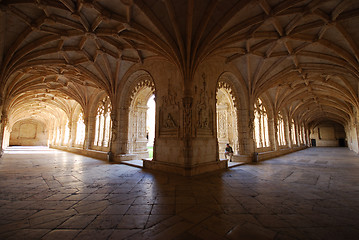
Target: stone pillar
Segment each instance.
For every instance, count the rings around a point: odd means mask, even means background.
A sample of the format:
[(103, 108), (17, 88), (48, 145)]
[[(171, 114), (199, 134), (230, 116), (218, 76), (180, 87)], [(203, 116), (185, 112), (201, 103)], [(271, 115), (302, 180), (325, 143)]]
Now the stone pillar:
[(356, 138), (356, 145), (354, 149), (356, 148), (357, 149), (357, 153), (359, 153), (359, 123), (357, 118), (356, 118), (354, 123), (353, 126), (355, 130)]
[(249, 153), (252, 158), (254, 152), (256, 151), (256, 144), (254, 131), (255, 131), (254, 123), (255, 119), (254, 110), (254, 104), (252, 101), (249, 105), (248, 118), (248, 131), (247, 129), (248, 134), (248, 138), (247, 153), (248, 155)]
[(285, 133), (286, 141), (288, 145), (289, 148), (292, 148), (293, 147), (291, 135), (291, 128), (290, 123), (287, 117), (284, 121), (284, 125)]
[(94, 138), (94, 130), (96, 122), (96, 117), (92, 116), (88, 116), (87, 114), (84, 114), (85, 132), (85, 138), (83, 146), (83, 149), (91, 149), (93, 144)]
[(279, 143), (278, 145), (277, 123), (276, 118), (269, 118), (268, 121), (268, 132), (271, 148), (272, 151), (277, 151), (278, 149)]
[(153, 161), (144, 161), (144, 167), (189, 176), (220, 169), (227, 168), (227, 161), (219, 161), (218, 156), (218, 147), (216, 125), (216, 115), (215, 86), (210, 90), (206, 84), (205, 78), (202, 74), (203, 81), (199, 82), (194, 88), (194, 92), (184, 91), (184, 96), (178, 99), (176, 91), (168, 91), (167, 95), (160, 96), (156, 96), (156, 130), (155, 155)]
[(191, 97), (185, 97), (182, 99), (183, 107), (183, 134), (184, 144), (183, 149), (184, 159), (184, 163), (185, 167), (190, 167), (191, 163), (192, 153), (193, 148), (192, 147), (192, 137), (191, 139), (192, 131), (192, 121), (193, 121), (192, 117), (192, 112), (193, 98)]
[(310, 129), (306, 127), (305, 126), (306, 141), (306, 143), (307, 147), (311, 147), (311, 142), (310, 133)]
[(242, 108), (238, 110), (237, 124), (238, 128), (239, 148), (239, 154), (241, 155), (245, 155), (247, 154), (248, 144), (248, 128), (249, 124), (248, 115), (248, 109), (244, 109)]
[(232, 132), (232, 138), (234, 150), (234, 154), (240, 154), (239, 140), (238, 131), (238, 117), (236, 109), (233, 109), (231, 112), (231, 118)]
[(112, 125), (111, 132), (111, 136), (109, 144), (108, 161), (111, 162), (115, 161), (116, 157), (119, 152), (118, 141), (117, 132), (118, 134), (118, 120), (117, 113), (116, 111), (112, 111), (110, 117), (111, 117)]
[(299, 132), (300, 130), (297, 124), (294, 124), (295, 134), (296, 142), (297, 144), (295, 145), (300, 146), (300, 141)]
[[(118, 154), (120, 154), (124, 156), (128, 151), (128, 145), (129, 125), (128, 117), (129, 119), (129, 108), (127, 107), (121, 107), (120, 110), (118, 124), (118, 140), (117, 138), (118, 144)], [(126, 160), (126, 158), (122, 159), (125, 160)]]
[(3, 151), (5, 146), (4, 145), (5, 128), (7, 126), (8, 122), (8, 118), (7, 113), (6, 111), (2, 111), (0, 125), (0, 158), (3, 154)]

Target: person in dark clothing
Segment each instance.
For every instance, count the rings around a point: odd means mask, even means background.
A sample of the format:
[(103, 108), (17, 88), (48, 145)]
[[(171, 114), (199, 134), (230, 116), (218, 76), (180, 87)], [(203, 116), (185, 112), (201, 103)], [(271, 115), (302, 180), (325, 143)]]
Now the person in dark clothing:
[(232, 161), (233, 151), (232, 147), (228, 144), (230, 143), (227, 143), (225, 150), (225, 158), (228, 159), (227, 156), (229, 157), (229, 161), (231, 162)]

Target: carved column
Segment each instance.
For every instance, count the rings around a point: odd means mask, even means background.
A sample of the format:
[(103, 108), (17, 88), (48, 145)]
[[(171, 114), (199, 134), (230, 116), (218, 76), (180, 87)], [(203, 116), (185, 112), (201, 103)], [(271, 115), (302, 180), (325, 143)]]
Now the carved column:
[(229, 143), (228, 134), (228, 126), (227, 105), (218, 105), (217, 108), (217, 134), (219, 149), (219, 157), (220, 159), (224, 159), (225, 157), (224, 155), (226, 144)]
[(239, 140), (238, 133), (238, 121), (237, 112), (234, 108), (231, 112), (231, 116), (232, 134), (232, 138), (234, 150), (234, 154), (240, 154)]
[(111, 117), (112, 125), (111, 132), (111, 136), (109, 145), (108, 160), (111, 162), (113, 162), (119, 152), (118, 141), (117, 132), (118, 134), (118, 120), (117, 113), (116, 111), (112, 111), (110, 117)]
[(268, 131), (269, 137), (271, 148), (273, 151), (277, 151), (278, 150), (278, 146), (277, 123), (276, 118), (271, 118), (269, 119), (268, 120)]
[(237, 123), (238, 147), (238, 154), (243, 155), (245, 154), (245, 145), (246, 141), (245, 140), (245, 136), (247, 135), (247, 131), (248, 129), (243, 129), (245, 128), (242, 126), (246, 126), (246, 128), (247, 128), (248, 124), (246, 117), (245, 118), (246, 114), (244, 115), (243, 116), (243, 112), (248, 113), (248, 111), (244, 111), (240, 109), (238, 109), (237, 112), (237, 117), (236, 119)]
[(256, 150), (256, 144), (254, 132), (255, 131), (254, 126), (255, 115), (254, 114), (254, 103), (253, 101), (249, 103), (249, 108), (247, 114), (248, 118), (248, 141), (247, 145), (246, 154), (249, 154), (251, 158)]
[(182, 99), (183, 107), (183, 126), (184, 146), (184, 151), (183, 149), (184, 155), (184, 161), (185, 165), (189, 166), (191, 162), (192, 152), (191, 136), (192, 134), (192, 108), (193, 98), (191, 97), (185, 97)]
[(203, 73), (201, 80), (200, 75), (196, 84), (191, 84), (193, 92), (184, 90), (183, 95), (177, 98), (177, 92), (169, 86), (167, 93), (164, 91), (159, 91), (162, 95), (156, 95), (156, 111), (157, 109), (156, 124), (155, 157), (152, 161), (144, 161), (144, 168), (155, 169), (189, 176), (220, 169), (227, 168), (227, 161), (218, 161), (218, 145), (215, 125), (216, 118), (215, 85), (210, 88), (207, 85), (206, 77)]
[(130, 129), (129, 126), (129, 108), (127, 107), (124, 107), (120, 108), (120, 109), (118, 125), (118, 153), (123, 155), (129, 152), (128, 145), (129, 138), (128, 140), (128, 138)]

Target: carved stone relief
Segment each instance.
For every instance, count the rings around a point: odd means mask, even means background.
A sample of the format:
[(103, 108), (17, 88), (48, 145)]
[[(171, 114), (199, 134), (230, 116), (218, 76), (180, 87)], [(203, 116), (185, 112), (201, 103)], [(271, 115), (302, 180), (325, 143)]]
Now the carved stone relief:
[(196, 135), (212, 135), (213, 133), (213, 112), (209, 104), (211, 98), (210, 97), (206, 88), (206, 77), (204, 73), (202, 76), (203, 82), (203, 86), (200, 91), (199, 98), (196, 105)]
[(160, 108), (160, 136), (175, 137), (177, 137), (179, 133), (180, 111), (180, 107), (179, 103), (177, 99), (177, 94), (171, 86), (169, 80), (168, 90), (167, 95), (162, 97), (162, 104)]
[(226, 109), (220, 109), (217, 114), (218, 124), (218, 134), (217, 132), (218, 138), (227, 138), (227, 113)]
[(192, 132), (192, 106), (193, 98), (191, 97), (187, 97), (183, 98), (183, 105), (184, 123), (184, 136), (191, 136)]

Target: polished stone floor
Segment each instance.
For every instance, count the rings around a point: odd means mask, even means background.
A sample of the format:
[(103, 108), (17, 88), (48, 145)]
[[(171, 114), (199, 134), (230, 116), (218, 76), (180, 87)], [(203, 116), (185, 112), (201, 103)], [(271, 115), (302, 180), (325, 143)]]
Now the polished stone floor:
[(7, 150), (0, 162), (0, 239), (185, 239), (328, 239), (359, 239), (359, 156), (345, 148), (312, 148), (252, 165), (245, 165), (214, 173), (189, 178), (148, 171), (138, 168), (121, 164), (109, 164), (102, 161), (68, 153), (44, 148), (23, 148), (15, 147)]

